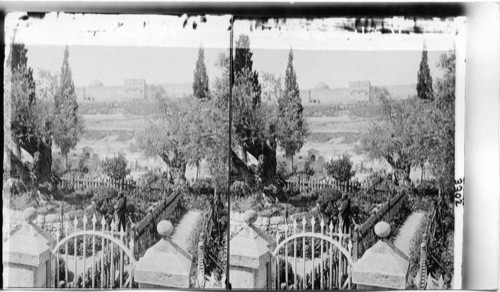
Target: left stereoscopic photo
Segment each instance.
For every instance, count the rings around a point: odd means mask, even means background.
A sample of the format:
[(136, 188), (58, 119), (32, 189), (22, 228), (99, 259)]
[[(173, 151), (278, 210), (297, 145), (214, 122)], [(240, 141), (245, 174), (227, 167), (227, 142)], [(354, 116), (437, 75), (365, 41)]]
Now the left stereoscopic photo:
[(229, 53), (231, 16), (172, 16), (75, 14), (51, 13), (33, 18), (25, 13), (10, 13), (5, 19), (4, 108), (3, 243), (3, 287), (8, 288), (215, 288), (224, 289), (227, 260), (227, 235), (228, 133), (229, 129), (227, 95), (229, 80), (225, 55)]

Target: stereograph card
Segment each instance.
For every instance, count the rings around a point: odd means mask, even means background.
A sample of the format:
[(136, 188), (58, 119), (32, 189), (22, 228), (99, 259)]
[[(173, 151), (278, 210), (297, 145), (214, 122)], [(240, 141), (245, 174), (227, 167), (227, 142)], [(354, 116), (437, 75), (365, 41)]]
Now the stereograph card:
[(466, 17), (423, 18), (398, 15), (391, 17), (244, 17), (229, 14), (195, 15), (45, 13), (37, 14), (18, 12), (5, 15), (3, 247), (4, 288), (259, 289), (462, 289)]

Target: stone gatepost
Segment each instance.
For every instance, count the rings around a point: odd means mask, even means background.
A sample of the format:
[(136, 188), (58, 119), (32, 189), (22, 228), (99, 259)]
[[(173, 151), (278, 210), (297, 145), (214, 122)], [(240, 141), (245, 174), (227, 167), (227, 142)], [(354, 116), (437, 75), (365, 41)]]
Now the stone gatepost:
[(359, 260), (354, 264), (352, 272), (352, 282), (357, 285), (357, 290), (392, 289), (402, 290), (406, 289), (409, 271), (409, 258), (385, 238), (390, 234), (390, 225), (385, 222), (379, 222), (374, 227), (376, 235), (381, 238), (377, 243), (367, 250)]
[(9, 288), (47, 288), (52, 287), (52, 278), (55, 264), (52, 251), (55, 247), (57, 242), (55, 238), (48, 232), (31, 222), (37, 218), (37, 212), (35, 208), (31, 207), (24, 210), (20, 229), (13, 234), (10, 239), (3, 244), (4, 287)]
[(251, 209), (244, 214), (245, 226), (230, 240), (230, 282), (233, 289), (272, 289), (272, 270), (274, 261), (272, 258), (272, 253), (276, 246), (276, 242), (274, 238), (258, 228), (253, 224), (257, 218), (257, 213)]
[(194, 212), (188, 212), (179, 223), (175, 231), (170, 221), (164, 220), (160, 221), (157, 226), (157, 231), (163, 238), (146, 251), (145, 255), (139, 260), (134, 272), (134, 280), (139, 284), (139, 288), (189, 288), (192, 286), (190, 277), (192, 269), (197, 268), (193, 261), (193, 254), (197, 252), (197, 244), (202, 225), (202, 217), (200, 213)]

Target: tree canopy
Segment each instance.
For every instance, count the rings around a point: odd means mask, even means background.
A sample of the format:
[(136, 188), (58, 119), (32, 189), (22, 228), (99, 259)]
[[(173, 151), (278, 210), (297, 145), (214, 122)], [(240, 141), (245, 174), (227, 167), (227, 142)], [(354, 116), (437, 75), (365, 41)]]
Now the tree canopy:
[(299, 92), (299, 88), (295, 71), (293, 67), (293, 51), (290, 50), (288, 58), (288, 63), (285, 76), (285, 86), (283, 94), (278, 99), (278, 140), (280, 145), (285, 151), (285, 155), (293, 160), (293, 156), (302, 148), (307, 132), (305, 121), (303, 117), (303, 108)]
[(127, 168), (127, 161), (125, 155), (121, 153), (110, 158), (106, 157), (101, 163), (101, 166), (103, 170), (111, 179), (116, 180), (122, 180), (130, 173), (130, 169)]
[(380, 102), (382, 109), (382, 115), (379, 122), (374, 123), (371, 127), (369, 132), (362, 137), (362, 146), (367, 152), (369, 156), (374, 159), (384, 159), (393, 168), (397, 183), (404, 182), (410, 182), (410, 174), (411, 166), (421, 161), (416, 156), (415, 149), (421, 146), (419, 143), (419, 137), (428, 136), (428, 127), (422, 127), (420, 121), (423, 116), (422, 112), (417, 109), (421, 107), (421, 101), (415, 98), (400, 100), (393, 100), (390, 96), (387, 90), (384, 88), (375, 93), (377, 98)]
[(362, 141), (363, 148), (367, 151), (370, 157), (385, 160), (391, 165), (398, 180), (409, 181), (409, 174), (412, 166), (420, 166), (427, 161), (430, 165), (432, 173), (436, 179), (442, 192), (453, 192), (454, 176), (454, 154), (455, 116), (454, 112), (455, 94), (455, 55), (453, 51), (441, 56), (438, 65), (444, 72), (443, 78), (437, 80), (434, 100), (422, 99), (417, 97), (403, 100), (392, 100), (385, 89), (378, 90), (376, 94), (381, 103), (383, 112), (379, 122), (372, 125), (370, 132), (363, 136)]
[(69, 64), (69, 49), (67, 45), (64, 52), (64, 57), (60, 75), (60, 84), (56, 95), (54, 104), (55, 108), (54, 127), (53, 135), (55, 143), (60, 147), (62, 155), (64, 156), (67, 164), (67, 156), (70, 150), (75, 148), (83, 131), (83, 122), (78, 113), (78, 106), (72, 74)]
[(151, 157), (159, 156), (165, 162), (169, 168), (171, 180), (177, 180), (184, 179), (187, 165), (197, 165), (204, 159), (210, 165), (209, 169), (216, 175), (220, 175), (223, 162), (227, 156), (225, 152), (227, 140), (227, 117), (223, 117), (221, 110), (215, 106), (215, 101), (207, 100), (201, 100), (193, 96), (189, 96), (182, 99), (168, 99), (164, 91), (158, 90), (156, 97), (158, 111), (147, 127), (137, 136), (137, 142), (145, 155)]
[(336, 180), (341, 181), (347, 181), (351, 179), (355, 175), (355, 171), (352, 171), (353, 164), (348, 154), (345, 154), (335, 160), (332, 160), (326, 164), (327, 173)]
[(52, 115), (46, 109), (45, 104), (36, 100), (36, 86), (33, 77), (33, 71), (27, 64), (27, 50), (24, 44), (20, 44), (12, 43), (6, 65), (5, 84), (10, 84), (11, 119), (10, 123), (11, 129), (11, 137), (13, 142), (23, 149), (33, 157), (33, 164), (32, 169), (27, 168), (20, 160), (20, 153), (9, 152), (11, 156), (11, 167), (17, 174), (26, 178), (26, 174), (33, 172), (35, 186), (45, 182), (52, 182), (51, 174), (52, 156), (51, 148), (52, 144)]
[(427, 100), (433, 100), (433, 91), (432, 78), (430, 74), (430, 71), (428, 63), (428, 56), (427, 51), (425, 45), (423, 46), (422, 56), (417, 77), (417, 94), (420, 99)]
[(209, 98), (209, 81), (205, 64), (204, 51), (203, 47), (200, 47), (198, 55), (198, 59), (196, 63), (195, 72), (194, 70), (193, 92), (194, 96), (201, 99), (204, 98)]
[(432, 144), (435, 146), (429, 149), (429, 162), (432, 167), (432, 172), (438, 179), (439, 185), (443, 192), (453, 193), (454, 185), (455, 153), (455, 77), (456, 56), (454, 51), (451, 51), (446, 54), (441, 55), (438, 65), (440, 69), (444, 72), (443, 77), (437, 80), (436, 85), (436, 91), (432, 114), (429, 120), (431, 125), (433, 125)]
[[(236, 42), (235, 54), (234, 61), (234, 69), (235, 83), (236, 87), (240, 82), (249, 82), (252, 86), (247, 88), (252, 89), (253, 95), (253, 105), (256, 106), (261, 103), (261, 86), (259, 82), (259, 76), (256, 70), (253, 70), (253, 62), (252, 58), (253, 54), (250, 49), (250, 41), (248, 36), (242, 34)], [(244, 79), (238, 78), (242, 76), (246, 77)]]

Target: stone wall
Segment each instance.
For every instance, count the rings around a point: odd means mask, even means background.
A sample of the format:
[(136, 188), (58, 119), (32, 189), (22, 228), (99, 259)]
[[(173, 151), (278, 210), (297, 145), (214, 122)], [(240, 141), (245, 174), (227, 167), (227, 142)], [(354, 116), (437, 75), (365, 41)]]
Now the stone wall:
[(305, 90), (301, 90), (300, 93), (301, 98), (304, 105), (317, 103), (322, 104), (330, 104), (353, 103), (361, 101), (368, 101), (373, 99), (373, 88), (378, 87), (387, 89), (392, 98), (397, 99), (405, 99), (416, 95), (416, 84), (400, 85), (381, 85), (372, 86), (368, 81), (351, 82), (349, 87), (324, 89), (326, 88)]
[[(274, 236), (278, 230), (280, 231), (284, 230), (285, 218), (284, 216), (265, 216), (259, 215), (253, 225), (257, 227), (261, 230), (273, 235)], [(245, 214), (233, 211), (230, 214), (231, 221), (230, 224), (230, 228), (231, 236), (234, 236), (237, 232), (241, 230), (246, 223), (244, 221), (244, 215)], [(296, 219), (299, 227), (302, 228), (302, 220), (305, 215), (308, 224), (310, 224), (310, 220), (314, 213), (310, 212), (303, 212), (290, 215), (288, 221), (289, 229), (293, 224), (293, 220)]]
[[(14, 232), (21, 226), (22, 218), (23, 211), (12, 210), (4, 208), (3, 211), (4, 222), (3, 235), (3, 241), (5, 242), (10, 236)], [(61, 219), (59, 213), (50, 213), (48, 214), (38, 214), (38, 215), (34, 222), (37, 226), (41, 227), (55, 236), (57, 229), (61, 227)], [(73, 225), (73, 221), (75, 216), (79, 218), (79, 223), (78, 228), (82, 228), (82, 220), (85, 210), (79, 210), (75, 211), (70, 211), (64, 213), (65, 220), (71, 220), (70, 230), (72, 230)], [(102, 219), (102, 215), (98, 212), (96, 212), (96, 218), (99, 223)], [(92, 213), (90, 208), (87, 208), (87, 216)], [(88, 217), (89, 221), (91, 220), (91, 217)]]

